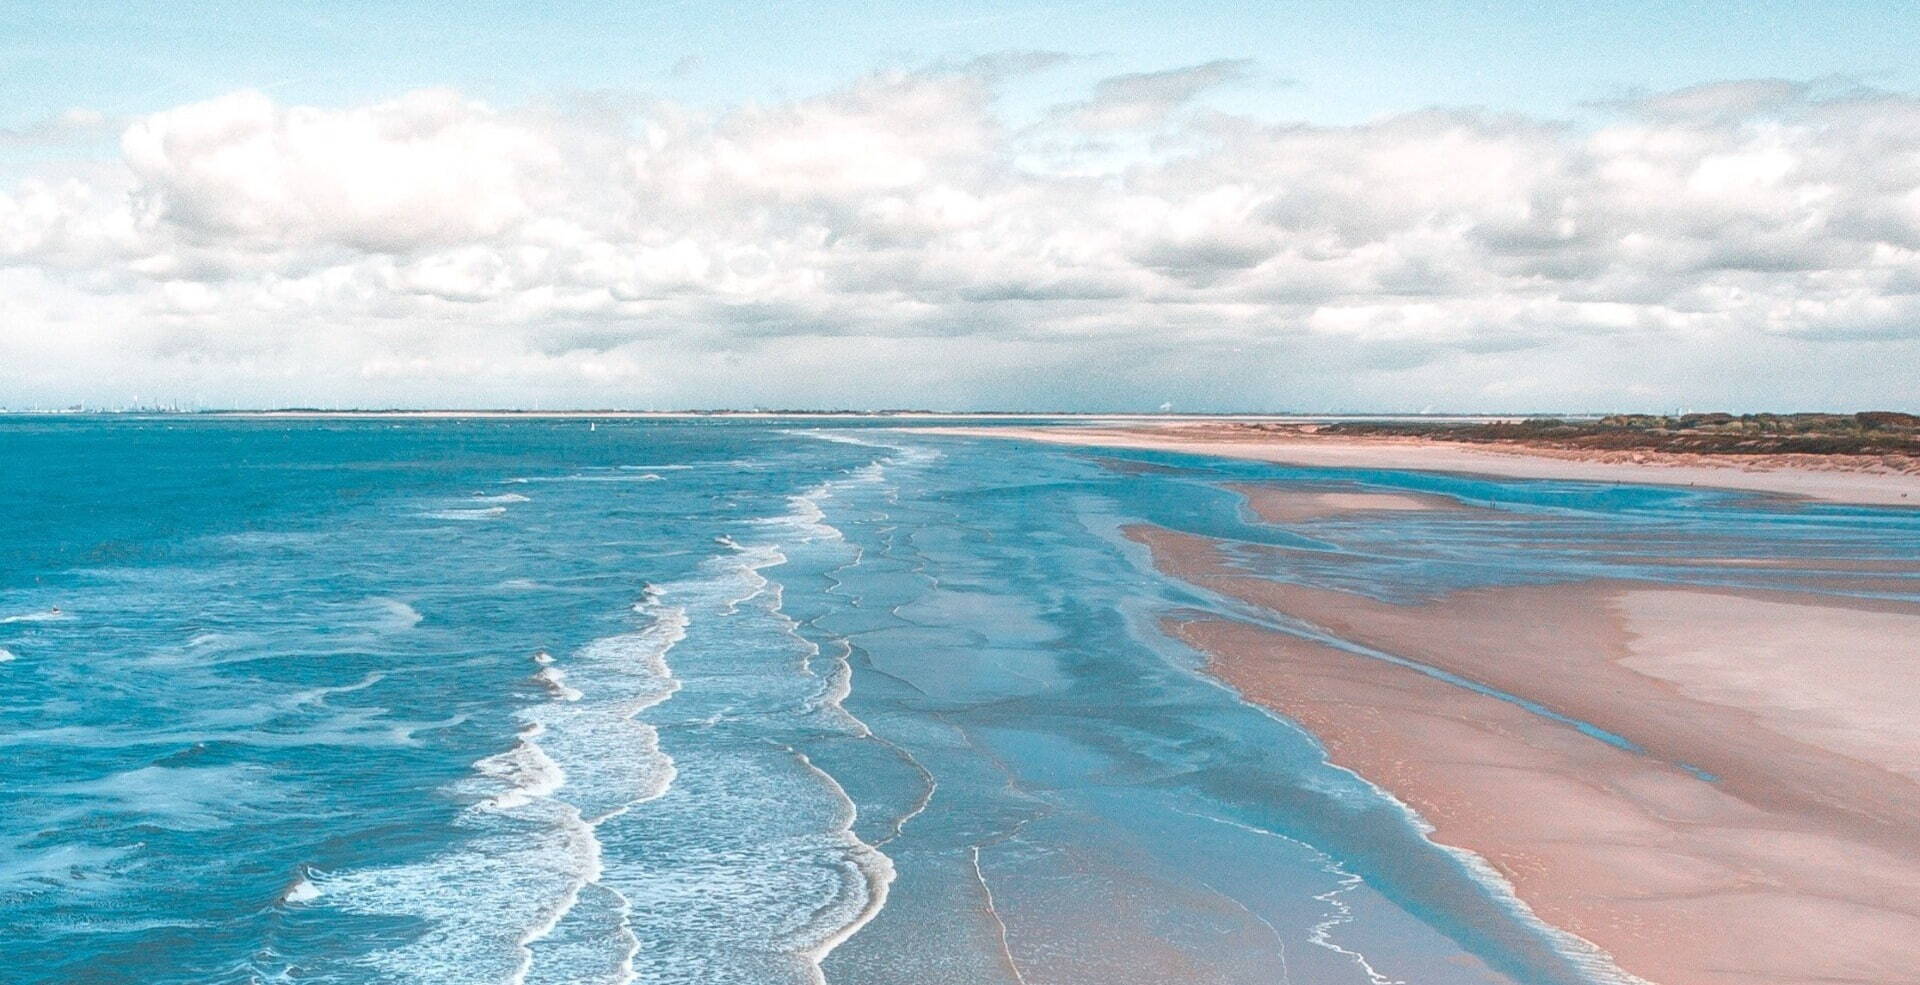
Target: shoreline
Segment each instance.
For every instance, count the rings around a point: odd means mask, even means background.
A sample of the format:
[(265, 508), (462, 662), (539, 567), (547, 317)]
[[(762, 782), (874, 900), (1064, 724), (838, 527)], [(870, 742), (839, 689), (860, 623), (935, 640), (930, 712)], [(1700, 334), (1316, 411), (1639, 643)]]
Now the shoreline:
[(1168, 618), (1165, 629), (1207, 657), (1206, 671), (1252, 703), (1277, 711), (1319, 738), (1330, 759), (1405, 802), (1432, 830), (1431, 841), (1482, 858), (1543, 921), (1603, 949), (1624, 971), (1662, 985), (1731, 985), (1756, 981), (1884, 984), (1920, 982), (1920, 731), (1901, 711), (1920, 694), (1920, 668), (1894, 660), (1920, 635), (1920, 607), (1767, 592), (1608, 581), (1465, 590), (1424, 604), (1404, 605), (1260, 578), (1235, 568), (1212, 539), (1138, 524), (1126, 530), (1166, 574), (1313, 625), (1342, 640), (1434, 668), (1625, 738), (1629, 747), (1609, 743), (1522, 704), (1385, 660), (1223, 616), (1194, 612)]
[(1569, 452), (1517, 444), (1495, 446), (1398, 437), (1238, 436), (1211, 424), (1163, 424), (1135, 426), (982, 427), (942, 426), (902, 429), (927, 434), (1021, 439), (1066, 446), (1164, 451), (1310, 467), (1423, 471), (1499, 477), (1605, 483), (1711, 488), (1838, 504), (1920, 508), (1920, 472), (1878, 471), (1844, 456), (1715, 456), (1645, 452), (1630, 454)]

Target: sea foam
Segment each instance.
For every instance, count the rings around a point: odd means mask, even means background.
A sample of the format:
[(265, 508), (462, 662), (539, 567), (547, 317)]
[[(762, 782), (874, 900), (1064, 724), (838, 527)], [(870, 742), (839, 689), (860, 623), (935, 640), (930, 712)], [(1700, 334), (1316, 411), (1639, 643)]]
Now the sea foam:
[(283, 894), (281, 898), (282, 903), (297, 904), (310, 902), (321, 897), (321, 890), (305, 875), (301, 875)]
[(508, 510), (503, 506), (490, 506), (490, 507), (466, 509), (447, 509), (430, 511), (423, 514), (426, 518), (454, 521), (477, 521), (494, 519), (504, 515)]
[(71, 621), (74, 617), (69, 613), (56, 609), (25, 613), (0, 617), (0, 624), (25, 623), (37, 623)]

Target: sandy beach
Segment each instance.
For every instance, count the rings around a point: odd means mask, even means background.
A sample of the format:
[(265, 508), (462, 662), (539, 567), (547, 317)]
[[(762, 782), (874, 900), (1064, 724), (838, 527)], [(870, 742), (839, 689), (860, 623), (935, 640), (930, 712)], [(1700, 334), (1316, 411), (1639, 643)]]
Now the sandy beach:
[(1663, 985), (1730, 985), (1755, 982), (1920, 983), (1920, 727), (1908, 712), (1920, 698), (1920, 608), (1777, 592), (1737, 592), (1605, 581), (1464, 591), (1421, 605), (1393, 605), (1356, 595), (1250, 576), (1236, 569), (1211, 540), (1142, 525), (1128, 530), (1169, 574), (1313, 624), (1337, 638), (1463, 677), (1622, 737), (1635, 749), (1609, 743), (1515, 703), (1398, 664), (1266, 628), (1209, 616), (1170, 618), (1168, 629), (1210, 656), (1209, 671), (1248, 697), (1295, 720), (1321, 738), (1331, 758), (1395, 794), (1434, 827), (1433, 839), (1486, 858), (1543, 919), (1601, 946), (1628, 972)]
[(926, 427), (917, 431), (1024, 439), (1066, 445), (1170, 451), (1316, 467), (1414, 470), (1575, 481), (1711, 487), (1839, 503), (1920, 507), (1920, 473), (1891, 466), (1882, 460), (1852, 456), (1776, 455), (1764, 456), (1569, 452), (1519, 445), (1466, 444), (1404, 437), (1318, 437), (1307, 434), (1245, 431), (1220, 422), (1162, 422), (1113, 427)]

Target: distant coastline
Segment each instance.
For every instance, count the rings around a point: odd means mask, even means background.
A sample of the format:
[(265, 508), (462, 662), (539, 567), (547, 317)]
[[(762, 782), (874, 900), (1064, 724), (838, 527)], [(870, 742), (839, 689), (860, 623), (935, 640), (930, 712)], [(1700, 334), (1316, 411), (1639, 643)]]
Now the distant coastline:
[(1520, 437), (1454, 441), (1444, 434), (1354, 431), (1307, 422), (1265, 425), (1220, 419), (1205, 421), (1152, 421), (1103, 426), (1090, 421), (1076, 427), (926, 428), (928, 432), (1025, 439), (1058, 444), (1180, 452), (1315, 467), (1427, 471), (1569, 481), (1707, 487), (1845, 504), (1920, 507), (1920, 453), (1859, 454), (1831, 451), (1735, 453), (1669, 450), (1661, 447), (1595, 448), (1548, 444)]
[(1533, 450), (1679, 452), (1738, 455), (1788, 453), (1826, 455), (1853, 455), (1859, 448), (1829, 440), (1842, 433), (1832, 422), (1872, 421), (1866, 432), (1893, 442), (1877, 452), (1920, 454), (1920, 415), (1889, 411), (1834, 413), (1751, 414), (1697, 413), (1669, 416), (1630, 414), (1570, 414), (1379, 412), (1101, 412), (1046, 410), (1011, 410), (715, 408), (649, 409), (613, 408), (206, 408), (148, 407), (98, 408), (76, 406), (61, 408), (0, 408), (0, 417), (363, 418), (487, 419), (492, 418), (618, 419), (779, 418), (1040, 421), (1087, 425), (1110, 423), (1147, 426), (1243, 425), (1240, 431), (1183, 432), (1183, 436), (1218, 441), (1337, 436), (1372, 439), (1403, 438), (1494, 447), (1525, 447)]
[[(96, 410), (0, 410), (3, 418), (371, 420), (834, 420), (890, 422), (924, 433), (1022, 438), (1060, 444), (1164, 450), (1319, 467), (1416, 470), (1555, 480), (1710, 487), (1858, 505), (1920, 506), (1920, 415), (1883, 411), (1854, 414), (1743, 415), (1699, 414), (1667, 418), (1638, 415), (1541, 417), (1455, 414), (1222, 414), (889, 410), (736, 410), (330, 409)], [(1846, 421), (1876, 422), (1844, 432)]]
[(754, 419), (781, 418), (881, 419), (896, 418), (929, 419), (1053, 420), (1092, 423), (1114, 421), (1145, 422), (1210, 421), (1312, 423), (1375, 421), (1449, 423), (1491, 423), (1523, 421), (1527, 415), (1495, 414), (1305, 413), (1156, 413), (1036, 411), (964, 411), (909, 409), (854, 410), (846, 409), (680, 409), (676, 410), (463, 408), (459, 409), (383, 408), (283, 408), (263, 409), (77, 408), (0, 409), (0, 416), (125, 417), (329, 418), (340, 417), (443, 418), (691, 418), (734, 417)]

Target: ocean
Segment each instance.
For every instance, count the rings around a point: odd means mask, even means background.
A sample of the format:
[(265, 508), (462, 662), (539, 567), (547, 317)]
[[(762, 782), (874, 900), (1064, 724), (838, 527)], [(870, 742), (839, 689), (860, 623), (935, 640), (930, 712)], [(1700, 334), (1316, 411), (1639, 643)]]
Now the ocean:
[[(1779, 552), (1905, 557), (1920, 553), (1920, 524), (1885, 510), (1755, 505), (1749, 498), (1695, 490), (1291, 468), (1148, 452), (1097, 452), (814, 419), (39, 417), (0, 419), (0, 927), (0, 983), (910, 983), (1576, 983), (1626, 980), (1601, 956), (1531, 918), (1475, 860), (1435, 846), (1400, 803), (1327, 759), (1313, 737), (1207, 678), (1201, 658), (1159, 628), (1169, 612), (1263, 616), (1159, 574), (1123, 528), (1142, 521), (1256, 546), (1326, 546), (1253, 520), (1226, 481), (1346, 482), (1500, 502), (1567, 546), (1519, 557), (1500, 528), (1412, 514), (1356, 533), (1337, 572), (1377, 597), (1419, 596), (1467, 585), (1668, 572), (1655, 559), (1739, 543)], [(1723, 576), (1763, 584), (1775, 568)]]

